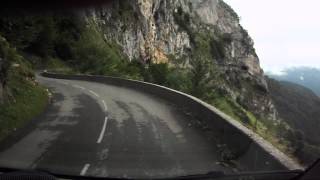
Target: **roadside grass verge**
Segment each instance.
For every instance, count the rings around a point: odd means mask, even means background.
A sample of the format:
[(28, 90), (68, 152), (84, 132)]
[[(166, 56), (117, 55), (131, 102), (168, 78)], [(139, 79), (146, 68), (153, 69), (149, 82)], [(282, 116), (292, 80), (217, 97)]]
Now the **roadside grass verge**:
[(0, 106), (0, 141), (7, 137), (11, 133), (19, 128), (23, 127), (24, 125), (42, 112), (43, 112), (47, 104), (48, 100), (48, 96), (46, 90), (42, 87), (26, 80), (11, 72), (10, 79), (8, 85), (10, 90), (11, 96), (9, 101)]
[(6, 94), (5, 93), (6, 99), (4, 103), (0, 104), (0, 141), (6, 138), (10, 134), (25, 125), (42, 112), (43, 112), (48, 102), (48, 94), (45, 88), (37, 84), (34, 80), (34, 74), (28, 65), (22, 59), (18, 58), (18, 61), (14, 61), (8, 72)]
[(79, 73), (74, 70), (74, 69), (69, 67), (66, 62), (64, 62), (61, 60), (57, 58), (49, 58), (51, 59), (47, 62), (46, 66), (47, 67), (45, 68), (51, 72), (61, 74), (66, 74), (70, 75), (74, 74), (78, 74)]
[(215, 96), (210, 104), (214, 105), (217, 108), (228, 115), (248, 128), (257, 134), (270, 143), (282, 152), (284, 153), (296, 162), (300, 162), (295, 154), (296, 148), (297, 147), (293, 147), (292, 142), (286, 136), (280, 134), (286, 134), (290, 129), (284, 128), (277, 124), (272, 122), (268, 122), (268, 120), (259, 119), (252, 113), (246, 110), (238, 104), (230, 99), (226, 97), (222, 96)]

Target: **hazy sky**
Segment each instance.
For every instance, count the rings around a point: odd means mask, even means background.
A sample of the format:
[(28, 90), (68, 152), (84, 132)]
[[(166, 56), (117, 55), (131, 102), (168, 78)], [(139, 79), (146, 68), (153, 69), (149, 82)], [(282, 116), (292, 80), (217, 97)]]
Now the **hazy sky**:
[(283, 68), (294, 66), (303, 66), (320, 67), (320, 0), (236, 0), (225, 0), (238, 14), (241, 18), (240, 22), (249, 33), (255, 43), (255, 47), (260, 60), (261, 65), (265, 71), (279, 72)]

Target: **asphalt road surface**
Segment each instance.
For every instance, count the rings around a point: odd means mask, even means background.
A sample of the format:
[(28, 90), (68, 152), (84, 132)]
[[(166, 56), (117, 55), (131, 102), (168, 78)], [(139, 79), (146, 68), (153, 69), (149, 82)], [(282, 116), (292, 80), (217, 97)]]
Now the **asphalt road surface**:
[(120, 177), (131, 177), (135, 178), (148, 177), (172, 177), (203, 173), (210, 171), (225, 171), (227, 167), (222, 167), (218, 162), (216, 145), (206, 138), (201, 130), (191, 126), (189, 122), (193, 121), (192, 116), (186, 114), (172, 103), (174, 99), (170, 102), (142, 92), (126, 88), (85, 81), (62, 80), (37, 77), (39, 82), (48, 87), (52, 94), (52, 100), (45, 112), (25, 127), (17, 131), (0, 145), (0, 166), (4, 167), (27, 168), (47, 170), (51, 172), (87, 176)]

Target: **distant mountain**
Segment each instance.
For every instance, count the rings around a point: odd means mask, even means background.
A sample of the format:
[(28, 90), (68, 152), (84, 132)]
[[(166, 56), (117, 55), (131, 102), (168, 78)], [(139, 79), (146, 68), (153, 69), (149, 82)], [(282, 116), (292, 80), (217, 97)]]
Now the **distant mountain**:
[(302, 85), (310, 89), (315, 92), (319, 97), (320, 95), (320, 69), (307, 67), (300, 67), (296, 68), (291, 68), (284, 71), (284, 74), (280, 75), (271, 74), (267, 74), (272, 78), (283, 81), (287, 81)]
[[(246, 31), (239, 23), (240, 18), (232, 8), (221, 0), (167, 0), (124, 0), (118, 1), (114, 0), (103, 6), (82, 9), (76, 12), (52, 12), (39, 15), (22, 12), (3, 11), (4, 16), (0, 16), (0, 36), (9, 45), (0, 45), (0, 84), (0, 93), (8, 88), (8, 92), (1, 94), (12, 94), (9, 88), (3, 85), (15, 84), (7, 80), (8, 70), (13, 65), (12, 57), (23, 57), (27, 64), (44, 69), (54, 70), (58, 72), (70, 74), (77, 73), (105, 75), (146, 81), (162, 85), (191, 94), (215, 106), (219, 109), (248, 126), (261, 132), (261, 136), (274, 138), (285, 130), (278, 127), (276, 122), (278, 113), (269, 94), (266, 80), (257, 55), (254, 48), (254, 42)], [(295, 96), (303, 97), (299, 92), (292, 91), (292, 96), (285, 93), (285, 89), (279, 93), (275, 88), (273, 96), (283, 118), (305, 132), (311, 143), (313, 137), (317, 138), (315, 142), (320, 143), (320, 134), (314, 131), (312, 117), (319, 117), (316, 110), (313, 114), (309, 114), (316, 103), (311, 102), (309, 109), (299, 111), (300, 108), (288, 106), (296, 103), (300, 105), (304, 104), (303, 100), (296, 102)], [(288, 138), (281, 145), (286, 146), (290, 149), (297, 149), (294, 143), (286, 143), (295, 141), (296, 137), (301, 141), (298, 131), (297, 136), (280, 136), (281, 140)], [(14, 47), (16, 54), (11, 55), (7, 47)], [(8, 130), (0, 124), (0, 132)], [(9, 124), (11, 116), (4, 118), (9, 120), (4, 123)], [(13, 92), (22, 87), (13, 87)], [(32, 79), (22, 77), (18, 79)], [(286, 110), (290, 116), (286, 117)], [(8, 105), (14, 104), (8, 101)]]
[(282, 81), (278, 81), (273, 79), (267, 78), (270, 94), (274, 104), (279, 114), (279, 117), (288, 123), (291, 128), (295, 129), (296, 133), (298, 131), (302, 132), (303, 137), (304, 141), (304, 146), (302, 151), (298, 156), (306, 162), (312, 162), (316, 158), (320, 157), (320, 149), (316, 146), (320, 146), (320, 99), (317, 95), (307, 88), (303, 86), (294, 83)]

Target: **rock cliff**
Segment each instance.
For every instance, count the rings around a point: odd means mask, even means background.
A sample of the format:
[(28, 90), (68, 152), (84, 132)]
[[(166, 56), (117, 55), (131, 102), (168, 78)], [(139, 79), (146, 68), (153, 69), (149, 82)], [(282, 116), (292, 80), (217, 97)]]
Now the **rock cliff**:
[[(220, 0), (126, 0), (122, 1), (114, 1), (102, 7), (85, 10), (82, 14), (88, 23), (96, 27), (103, 35), (106, 41), (114, 42), (121, 46), (123, 52), (131, 60), (139, 60), (145, 63), (149, 62), (158, 63), (167, 63), (190, 68), (190, 63), (194, 58), (195, 49), (202, 49), (208, 53), (210, 61), (218, 70), (224, 83), (219, 85), (221, 90), (246, 109), (254, 113), (255, 115), (262, 116), (266, 119), (276, 120), (276, 111), (269, 97), (267, 84), (264, 78), (264, 73), (259, 64), (259, 59), (253, 46), (253, 42), (247, 32), (239, 23), (239, 19), (236, 13), (227, 4)], [(182, 63), (176, 63), (174, 59), (183, 59)]]

